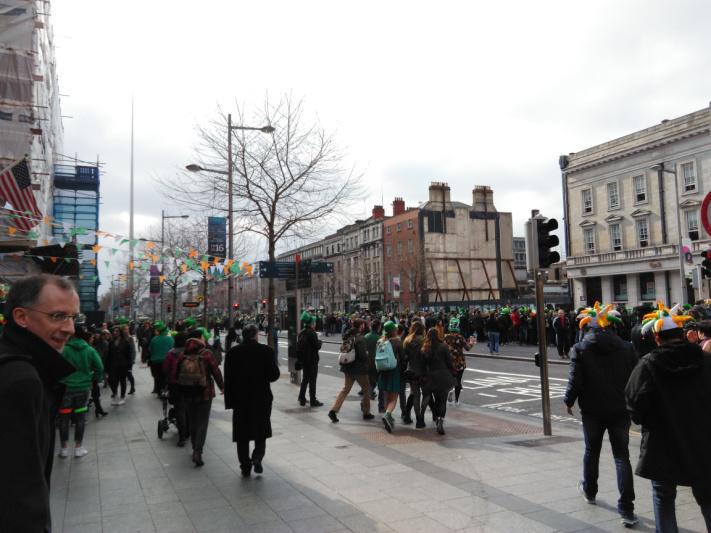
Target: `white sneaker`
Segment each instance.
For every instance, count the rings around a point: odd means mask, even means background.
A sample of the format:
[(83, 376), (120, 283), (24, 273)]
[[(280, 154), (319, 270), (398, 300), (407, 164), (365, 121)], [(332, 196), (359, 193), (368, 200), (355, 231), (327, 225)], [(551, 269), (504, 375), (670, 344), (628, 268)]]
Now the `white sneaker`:
[(66, 448), (60, 448), (59, 454), (59, 457), (63, 458), (67, 458), (69, 455), (69, 451), (68, 447), (64, 447)]
[(77, 458), (83, 457), (89, 453), (87, 449), (82, 446), (75, 448), (74, 455)]
[(112, 398), (111, 404), (112, 406), (116, 406), (120, 405), (120, 403), (118, 399), (114, 398), (113, 400)]
[(126, 402), (124, 398), (122, 398), (118, 401), (117, 405), (124, 405)]

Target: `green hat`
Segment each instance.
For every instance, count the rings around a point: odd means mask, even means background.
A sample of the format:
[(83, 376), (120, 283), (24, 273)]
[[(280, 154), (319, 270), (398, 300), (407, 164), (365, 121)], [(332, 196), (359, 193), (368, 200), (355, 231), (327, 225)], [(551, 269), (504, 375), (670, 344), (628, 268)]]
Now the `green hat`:
[(116, 325), (121, 326), (128, 325), (129, 323), (128, 319), (124, 317), (119, 317), (116, 322)]
[(184, 321), (184, 325), (189, 328), (190, 328), (194, 327), (197, 323), (197, 320), (191, 316)]
[(308, 311), (304, 311), (301, 315), (300, 318), (301, 322), (305, 324), (306, 325), (310, 325), (315, 319)]
[(154, 329), (160, 332), (162, 332), (167, 329), (167, 327), (164, 323), (163, 321), (159, 320), (153, 324)]
[(201, 332), (203, 338), (206, 342), (210, 340), (211, 334), (206, 328), (202, 327), (199, 327), (195, 329)]
[(459, 318), (455, 317), (454, 317), (449, 321), (448, 330), (451, 332), (459, 333), (460, 331), (460, 322)]
[(383, 330), (385, 333), (389, 333), (396, 329), (397, 325), (393, 321), (389, 320), (383, 324)]

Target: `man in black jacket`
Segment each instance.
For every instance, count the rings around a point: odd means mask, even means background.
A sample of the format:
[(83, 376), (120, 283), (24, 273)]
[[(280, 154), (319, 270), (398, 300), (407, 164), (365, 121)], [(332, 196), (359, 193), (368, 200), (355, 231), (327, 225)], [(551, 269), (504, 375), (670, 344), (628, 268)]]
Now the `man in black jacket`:
[(299, 334), (297, 341), (297, 359), (302, 365), (303, 373), (298, 400), (301, 406), (306, 406), (306, 390), (308, 386), (311, 407), (318, 407), (324, 405), (316, 398), (316, 383), (318, 371), (319, 353), (322, 343), (314, 329), (315, 321), (315, 317), (304, 311), (300, 318), (303, 325), (303, 329)]
[(698, 346), (684, 341), (684, 330), (667, 315), (655, 321), (652, 327), (657, 347), (641, 359), (630, 378), (625, 391), (628, 410), (633, 420), (642, 425), (642, 438), (636, 474), (652, 481), (653, 501), (657, 531), (677, 531), (675, 501), (677, 485), (690, 486), (704, 518), (707, 530), (711, 531), (711, 356)]
[(0, 441), (0, 531), (17, 533), (51, 531), (49, 490), (54, 451), (55, 417), (65, 388), (59, 381), (74, 372), (74, 367), (61, 356), (65, 344), (74, 333), (74, 321), (79, 311), (79, 299), (72, 283), (62, 278), (45, 274), (26, 277), (16, 282), (10, 289), (6, 304), (8, 322), (0, 342), (0, 426), (3, 436)]
[[(280, 372), (275, 359), (273, 349), (266, 345), (260, 344), (257, 339), (258, 331), (256, 325), (248, 325), (243, 330), (244, 342), (230, 349), (225, 358), (225, 409), (233, 409), (233, 441), (236, 442), (241, 471), (244, 477), (250, 477), (252, 467), (257, 475), (263, 472), (262, 462), (265, 454), (266, 439), (272, 437), (272, 431), (270, 418), (273, 399), (270, 383), (278, 380)], [(250, 458), (249, 449), (249, 442), (254, 440), (254, 449)]]
[(581, 321), (582, 326), (589, 328), (580, 342), (573, 346), (567, 388), (564, 399), (569, 414), (573, 414), (572, 407), (577, 399), (581, 411), (585, 444), (583, 464), (583, 479), (578, 484), (578, 489), (587, 503), (594, 504), (598, 488), (599, 460), (604, 433), (608, 432), (615, 462), (620, 497), (617, 505), (623, 524), (629, 527), (638, 522), (634, 510), (634, 493), (632, 469), (629, 458), (629, 437), (630, 419), (625, 407), (624, 388), (637, 360), (636, 356), (630, 343), (622, 340), (606, 327), (610, 324), (603, 313), (595, 312), (590, 321)]

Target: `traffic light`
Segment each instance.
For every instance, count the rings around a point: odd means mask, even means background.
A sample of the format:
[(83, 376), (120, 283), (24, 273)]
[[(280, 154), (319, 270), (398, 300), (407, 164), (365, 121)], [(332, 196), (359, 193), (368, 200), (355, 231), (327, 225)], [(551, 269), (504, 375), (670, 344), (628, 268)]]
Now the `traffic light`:
[(560, 255), (551, 249), (559, 245), (559, 238), (555, 235), (550, 233), (558, 228), (558, 223), (556, 219), (551, 218), (546, 220), (536, 219), (536, 225), (538, 252), (538, 268), (548, 268), (552, 264), (560, 261)]
[(233, 303), (232, 308), (235, 310), (239, 310), (240, 306), (240, 304), (238, 303)]
[(172, 306), (171, 304), (167, 304), (167, 307), (166, 312), (170, 313), (172, 310)]
[(701, 271), (703, 279), (711, 279), (711, 249), (704, 252), (704, 258), (701, 265)]
[(267, 304), (267, 300), (266, 298), (261, 300), (261, 304), (263, 307)]

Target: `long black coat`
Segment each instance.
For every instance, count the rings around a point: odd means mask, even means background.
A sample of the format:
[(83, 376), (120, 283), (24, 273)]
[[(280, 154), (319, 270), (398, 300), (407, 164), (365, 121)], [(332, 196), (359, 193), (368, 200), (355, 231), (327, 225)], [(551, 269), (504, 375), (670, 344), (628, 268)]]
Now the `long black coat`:
[(254, 340), (248, 340), (243, 343), (230, 349), (225, 358), (224, 375), (225, 387), (224, 391), (225, 407), (233, 410), (233, 442), (270, 438), (272, 434), (270, 417), (273, 397), (269, 383), (279, 380), (280, 372), (275, 360), (273, 349)]
[(627, 406), (632, 419), (643, 426), (639, 460), (636, 471), (639, 476), (657, 481), (673, 483), (680, 485), (707, 485), (711, 478), (711, 354), (702, 351), (698, 345), (682, 341), (659, 346), (643, 357), (633, 371), (625, 390)]

